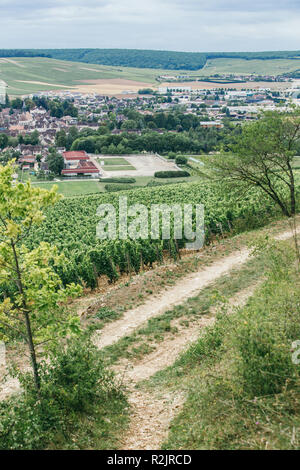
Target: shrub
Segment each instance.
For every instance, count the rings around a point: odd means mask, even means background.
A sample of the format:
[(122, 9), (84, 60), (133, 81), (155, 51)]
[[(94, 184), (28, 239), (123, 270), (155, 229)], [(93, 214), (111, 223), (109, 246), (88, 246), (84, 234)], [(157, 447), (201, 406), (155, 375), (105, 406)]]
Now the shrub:
[(100, 358), (100, 353), (90, 340), (83, 338), (69, 339), (65, 347), (60, 346), (52, 353), (48, 361), (40, 364), (41, 389), (39, 398), (37, 397), (30, 374), (19, 374), (19, 379), (22, 385), (23, 393), (6, 401), (0, 403), (0, 449), (41, 449), (56, 441), (58, 435), (63, 435), (65, 439), (73, 440), (72, 429), (77, 427), (81, 416), (90, 412), (96, 414), (101, 404), (105, 416), (105, 409), (110, 407), (112, 401), (116, 401), (116, 406), (123, 402), (121, 408), (125, 405), (124, 396), (115, 384), (112, 373), (107, 370)]
[(100, 358), (98, 349), (92, 344), (90, 340), (86, 341), (75, 339), (68, 342), (67, 348), (59, 347), (52, 356), (49, 364), (43, 363), (41, 369), (41, 380), (43, 385), (42, 392), (47, 401), (59, 403), (60, 408), (67, 412), (78, 411), (88, 411), (97, 399), (102, 399), (112, 390), (113, 378), (112, 374), (106, 370)]
[(119, 183), (123, 184), (128, 183), (135, 183), (136, 181), (136, 179), (132, 177), (110, 177), (112, 178), (107, 178), (101, 179), (101, 177), (99, 181), (105, 183)]
[(183, 165), (187, 164), (188, 160), (187, 157), (179, 155), (178, 155), (175, 160), (177, 165)]
[(174, 178), (185, 177), (189, 177), (190, 175), (190, 173), (186, 171), (180, 170), (176, 170), (172, 171), (161, 171), (155, 172), (154, 176), (157, 178)]
[(104, 187), (107, 192), (111, 192), (127, 190), (134, 189), (137, 187), (132, 187), (131, 185), (127, 184), (122, 184), (112, 183), (108, 183), (110, 184), (105, 184), (105, 186)]
[(168, 159), (172, 159), (175, 160), (176, 158), (176, 153), (174, 152), (169, 152), (168, 155)]

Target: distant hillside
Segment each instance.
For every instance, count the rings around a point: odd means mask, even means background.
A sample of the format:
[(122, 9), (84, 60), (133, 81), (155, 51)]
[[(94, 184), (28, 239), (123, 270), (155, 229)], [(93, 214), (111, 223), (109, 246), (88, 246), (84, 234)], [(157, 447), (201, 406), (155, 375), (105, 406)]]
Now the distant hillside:
[(300, 51), (282, 51), (260, 52), (228, 52), (200, 53), (147, 50), (121, 49), (6, 49), (0, 50), (0, 57), (6, 58), (11, 57), (46, 57), (55, 59), (113, 66), (175, 70), (197, 70), (201, 69), (205, 66), (208, 59), (226, 58), (250, 60), (300, 59)]

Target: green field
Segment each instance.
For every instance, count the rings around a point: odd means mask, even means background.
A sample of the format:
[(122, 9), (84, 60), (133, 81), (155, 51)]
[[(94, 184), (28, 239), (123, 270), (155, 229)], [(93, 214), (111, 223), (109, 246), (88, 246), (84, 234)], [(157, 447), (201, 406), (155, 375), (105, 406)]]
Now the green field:
[(127, 164), (129, 165), (124, 165), (120, 166), (114, 165), (110, 166), (110, 165), (105, 166), (105, 170), (108, 171), (128, 171), (126, 170), (134, 171), (137, 169), (132, 166), (133, 165)]
[[(85, 80), (102, 79), (114, 79), (114, 78), (147, 82), (155, 84), (155, 78), (159, 75), (168, 72), (163, 70), (144, 69), (104, 66), (43, 58), (18, 58), (8, 59), (0, 58), (0, 80), (7, 82), (9, 95), (21, 95), (30, 94), (39, 91), (66, 89), (83, 84)], [(39, 83), (29, 83), (31, 82), (41, 82)]]
[(58, 188), (58, 192), (66, 197), (70, 197), (80, 195), (92, 194), (102, 192), (104, 192), (104, 185), (99, 183), (98, 181), (67, 181), (65, 182), (52, 182), (42, 183), (44, 182), (35, 183), (35, 185), (39, 186), (43, 189), (50, 190), (55, 184)]
[(220, 59), (210, 59), (202, 70), (194, 71), (174, 71), (159, 69), (154, 69), (106, 66), (91, 64), (66, 61), (44, 58), (0, 58), (0, 79), (8, 84), (8, 94), (12, 96), (24, 95), (41, 91), (67, 89), (84, 84), (85, 80), (108, 79), (123, 79), (141, 82), (141, 89), (143, 86), (143, 82), (155, 86), (159, 84), (156, 78), (160, 75), (187, 75), (191, 77), (208, 77), (212, 75), (225, 73), (242, 74), (269, 74), (276, 75), (294, 71), (300, 68), (300, 59), (250, 60), (226, 58)]
[(106, 165), (110, 166), (115, 165), (129, 165), (131, 166), (129, 162), (125, 158), (121, 157), (118, 157), (114, 158), (104, 158), (100, 160), (105, 162), (104, 163), (105, 167)]
[(215, 74), (245, 74), (268, 75), (266, 74), (275, 75), (280, 75), (286, 73), (295, 71), (300, 68), (300, 59), (284, 59), (262, 60), (229, 59), (223, 58), (218, 59), (212, 59), (208, 60), (204, 68), (200, 71), (200, 75), (208, 77)]
[[(38, 182), (35, 177), (30, 177), (33, 184), (45, 189), (50, 190), (55, 184), (58, 188), (58, 192), (66, 197), (78, 196), (97, 193), (101, 192), (105, 192), (105, 179), (101, 183), (97, 181), (78, 181), (42, 182), (43, 181)], [(188, 178), (168, 178), (160, 179), (159, 183), (166, 184), (172, 183), (173, 184), (183, 182), (183, 183), (190, 182), (199, 182), (200, 178), (196, 176), (192, 176)], [(146, 176), (146, 177), (140, 176), (142, 177), (135, 177), (136, 182), (132, 184), (133, 189), (137, 186), (146, 186), (150, 182), (155, 180), (155, 178)]]
[(129, 161), (122, 157), (117, 157), (115, 158), (98, 158), (98, 161), (103, 162), (104, 162), (104, 166), (105, 170), (110, 171), (132, 170), (136, 170), (136, 168), (135, 167), (131, 165)]
[(294, 158), (293, 168), (298, 169), (296, 170), (300, 170), (300, 156), (298, 156)]

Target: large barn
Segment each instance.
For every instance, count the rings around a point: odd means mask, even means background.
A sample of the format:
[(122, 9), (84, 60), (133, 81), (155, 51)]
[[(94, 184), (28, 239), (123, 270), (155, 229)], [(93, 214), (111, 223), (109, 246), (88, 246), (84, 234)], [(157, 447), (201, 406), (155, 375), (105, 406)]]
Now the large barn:
[(64, 163), (64, 168), (61, 173), (63, 176), (70, 177), (82, 176), (93, 177), (99, 177), (100, 175), (99, 169), (96, 166), (91, 160), (87, 153), (84, 151), (70, 151), (63, 153)]

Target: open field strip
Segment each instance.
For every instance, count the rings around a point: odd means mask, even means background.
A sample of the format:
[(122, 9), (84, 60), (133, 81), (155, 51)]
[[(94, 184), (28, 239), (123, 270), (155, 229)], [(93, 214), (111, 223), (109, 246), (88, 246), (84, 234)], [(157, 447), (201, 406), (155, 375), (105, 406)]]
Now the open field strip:
[[(68, 89), (83, 93), (97, 93), (109, 95), (134, 96), (123, 92), (137, 93), (140, 88), (151, 88), (156, 89), (160, 84), (156, 77), (164, 75), (178, 75), (192, 77), (209, 77), (215, 74), (229, 73), (236, 74), (269, 74), (276, 75), (293, 71), (300, 68), (300, 60), (293, 59), (257, 60), (231, 59), (226, 58), (209, 60), (203, 69), (192, 71), (182, 70), (175, 72), (170, 70), (106, 66), (38, 57), (32, 58), (0, 58), (0, 78), (8, 83), (8, 94), (12, 96), (26, 95), (40, 91), (59, 90), (64, 90)], [(288, 84), (276, 82), (248, 82), (246, 83), (235, 83), (234, 87), (238, 89), (247, 88), (259, 88), (265, 86), (274, 89), (286, 88)], [(230, 88), (233, 84), (218, 84), (210, 82), (189, 81), (185, 83), (175, 82), (176, 86), (190, 86), (196, 89), (207, 89), (219, 87)], [(163, 86), (168, 86), (168, 83), (162, 82)], [(174, 82), (170, 82), (169, 86), (174, 86)]]

